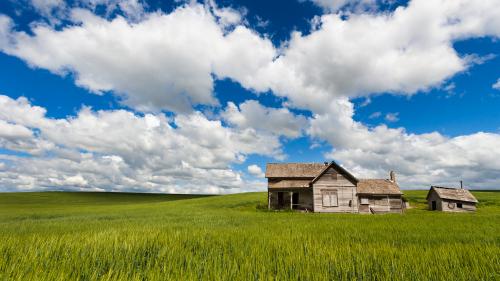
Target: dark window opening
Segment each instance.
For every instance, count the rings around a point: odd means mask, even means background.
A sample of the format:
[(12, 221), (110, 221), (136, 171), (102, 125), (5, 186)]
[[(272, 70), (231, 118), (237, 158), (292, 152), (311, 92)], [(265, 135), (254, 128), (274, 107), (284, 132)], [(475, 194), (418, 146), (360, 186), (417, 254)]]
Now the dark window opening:
[(436, 201), (432, 201), (432, 210), (436, 210), (437, 208), (437, 206)]
[(282, 208), (284, 204), (284, 196), (283, 192), (278, 192), (278, 208)]
[(292, 208), (296, 209), (299, 205), (299, 194), (300, 193), (297, 192), (293, 193), (292, 198)]
[(463, 208), (462, 203), (457, 203), (457, 208), (462, 208), (462, 206)]

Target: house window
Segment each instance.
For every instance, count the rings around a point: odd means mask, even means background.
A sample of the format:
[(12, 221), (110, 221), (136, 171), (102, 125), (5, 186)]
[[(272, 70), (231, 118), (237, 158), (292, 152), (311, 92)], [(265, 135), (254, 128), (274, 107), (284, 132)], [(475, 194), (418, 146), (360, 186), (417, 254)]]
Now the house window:
[(322, 203), (323, 207), (334, 207), (338, 206), (338, 199), (337, 190), (322, 190)]
[(457, 204), (457, 208), (462, 208), (462, 203), (457, 203), (456, 206)]
[(369, 202), (368, 198), (361, 198), (361, 204), (369, 204)]

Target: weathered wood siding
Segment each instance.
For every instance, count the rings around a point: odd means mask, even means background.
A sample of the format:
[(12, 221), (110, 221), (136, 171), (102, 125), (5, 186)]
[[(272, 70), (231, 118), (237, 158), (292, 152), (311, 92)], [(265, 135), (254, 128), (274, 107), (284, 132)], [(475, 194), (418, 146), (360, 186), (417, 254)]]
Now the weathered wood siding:
[[(442, 206), (442, 211), (451, 212), (463, 212), (476, 211), (476, 206), (474, 203), (470, 202), (466, 202), (451, 200), (447, 200), (443, 199), (441, 204)], [(458, 205), (460, 203), (462, 204), (462, 208), (459, 208)]]
[(431, 190), (429, 196), (427, 200), (428, 202), (428, 209), (431, 210), (432, 210), (432, 202), (435, 201), (436, 203), (436, 209), (437, 211), (441, 211), (443, 210), (442, 205), (442, 201), (434, 190)]
[[(329, 168), (313, 185), (313, 196), (314, 212), (328, 212), (332, 213), (337, 212), (358, 212), (358, 207), (356, 195), (356, 186), (343, 175), (339, 173), (333, 168)], [(337, 191), (337, 206), (327, 207), (323, 206), (323, 191)]]
[[(359, 195), (358, 203), (360, 207), (359, 208), (359, 213), (390, 213), (388, 212), (395, 213), (402, 213), (403, 211), (402, 201), (402, 197), (398, 195)], [(360, 204), (364, 201), (362, 200), (367, 198), (368, 204)]]
[(390, 204), (390, 210), (388, 210), (392, 213), (402, 213), (404, 210), (404, 206), (403, 199), (401, 195), (397, 196), (389, 196)]

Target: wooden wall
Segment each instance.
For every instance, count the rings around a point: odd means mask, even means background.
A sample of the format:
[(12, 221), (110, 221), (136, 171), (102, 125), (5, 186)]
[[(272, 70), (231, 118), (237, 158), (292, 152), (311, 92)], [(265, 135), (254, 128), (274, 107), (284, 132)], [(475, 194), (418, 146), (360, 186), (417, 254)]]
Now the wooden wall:
[[(378, 213), (403, 213), (403, 205), (402, 196), (398, 195), (359, 195), (359, 199), (358, 203), (360, 207), (359, 208), (359, 213), (373, 213), (371, 212)], [(368, 204), (361, 204), (363, 198), (368, 199)]]
[[(314, 212), (327, 212), (331, 213), (336, 212), (349, 212), (358, 213), (358, 207), (356, 195), (356, 186), (333, 168), (329, 168), (313, 185), (313, 194)], [(334, 207), (324, 207), (322, 193), (323, 190), (328, 191), (337, 191), (338, 202), (338, 206)]]
[(427, 200), (428, 202), (428, 210), (432, 210), (432, 201), (435, 201), (436, 203), (436, 209), (437, 211), (441, 211), (443, 210), (442, 205), (442, 201), (439, 197), (435, 191), (431, 190), (430, 194)]
[[(470, 202), (466, 202), (451, 200), (445, 200), (443, 199), (441, 203), (442, 209), (442, 211), (451, 212), (463, 212), (476, 211), (476, 206), (474, 203)], [(457, 204), (462, 202), (462, 208), (458, 208)]]

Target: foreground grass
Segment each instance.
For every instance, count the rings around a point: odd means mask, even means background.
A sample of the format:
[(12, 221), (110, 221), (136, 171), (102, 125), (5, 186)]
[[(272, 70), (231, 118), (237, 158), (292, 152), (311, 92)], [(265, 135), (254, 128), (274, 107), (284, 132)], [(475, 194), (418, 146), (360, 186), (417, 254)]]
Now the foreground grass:
[(425, 211), (425, 191), (406, 191), (413, 208), (403, 215), (392, 214), (388, 215), (320, 214), (264, 211), (266, 193), (257, 193), (195, 198), (179, 195), (141, 195), (98, 193), (0, 193), (0, 280), (340, 280), (500, 280), (500, 192), (474, 192), (481, 203), (476, 214), (451, 214)]

